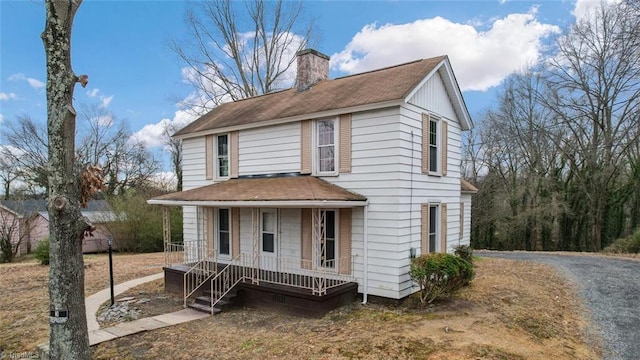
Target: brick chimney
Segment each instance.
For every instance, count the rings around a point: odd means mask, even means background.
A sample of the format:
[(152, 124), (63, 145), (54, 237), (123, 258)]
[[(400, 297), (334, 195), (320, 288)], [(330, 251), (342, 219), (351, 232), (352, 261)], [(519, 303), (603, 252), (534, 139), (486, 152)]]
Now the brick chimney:
[(308, 89), (320, 81), (328, 79), (329, 75), (329, 56), (321, 53), (313, 49), (307, 49), (299, 51), (296, 55), (297, 57), (297, 77), (295, 85), (298, 91), (303, 91)]

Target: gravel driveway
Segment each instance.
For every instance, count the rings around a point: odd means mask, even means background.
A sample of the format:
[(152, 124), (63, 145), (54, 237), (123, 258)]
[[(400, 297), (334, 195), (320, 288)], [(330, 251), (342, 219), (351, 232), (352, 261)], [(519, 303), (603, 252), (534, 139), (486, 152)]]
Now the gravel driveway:
[(604, 359), (611, 360), (625, 359), (632, 360), (640, 359), (640, 261), (597, 256), (584, 256), (568, 254), (554, 254), (535, 252), (508, 252), (478, 251), (473, 253), (485, 257), (496, 257), (517, 260), (533, 261), (550, 265), (554, 267), (576, 284), (584, 304), (591, 312), (591, 320), (604, 341)]

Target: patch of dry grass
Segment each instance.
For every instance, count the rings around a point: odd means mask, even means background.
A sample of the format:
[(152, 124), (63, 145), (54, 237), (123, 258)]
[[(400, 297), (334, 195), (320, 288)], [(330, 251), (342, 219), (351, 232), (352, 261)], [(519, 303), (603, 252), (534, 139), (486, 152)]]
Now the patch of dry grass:
[[(9, 352), (23, 352), (34, 351), (35, 347), (39, 344), (48, 342), (49, 325), (48, 320), (49, 299), (48, 294), (48, 285), (49, 267), (41, 265), (34, 259), (29, 259), (13, 264), (0, 264), (0, 343), (0, 349)], [(164, 260), (163, 253), (145, 254), (116, 254), (114, 256), (114, 278), (116, 284), (136, 278), (161, 272)], [(109, 279), (108, 256), (104, 254), (85, 255), (85, 295), (90, 295), (109, 286)]]
[[(495, 259), (483, 259), (477, 262), (477, 275), (471, 286), (464, 289), (455, 297), (427, 307), (420, 307), (410, 301), (401, 306), (364, 305), (357, 303), (338, 309), (319, 319), (308, 319), (255, 309), (240, 309), (192, 322), (114, 340), (94, 347), (94, 359), (335, 359), (446, 359), (599, 359), (599, 348), (585, 343), (583, 312), (572, 288), (549, 267), (532, 263)], [(36, 345), (47, 341), (48, 267), (27, 261), (17, 264), (0, 265), (0, 290), (3, 300), (0, 304), (0, 349), (13, 352), (33, 351)], [(160, 272), (163, 260), (163, 254), (118, 255), (114, 257), (116, 283)], [(87, 255), (85, 259), (85, 286), (87, 296), (108, 286), (107, 255)], [(160, 282), (153, 282), (128, 291), (127, 295), (161, 298)], [(175, 310), (176, 306), (164, 308), (151, 301), (148, 314)], [(171, 299), (179, 303), (179, 297)]]
[(413, 305), (392, 307), (372, 304), (353, 304), (334, 311), (321, 319), (308, 319), (274, 313), (266, 310), (244, 309), (222, 313), (217, 316), (119, 339), (98, 345), (94, 350), (94, 358), (101, 359), (304, 359), (496, 359), (599, 359), (599, 348), (586, 344), (583, 330), (586, 325), (582, 317), (582, 309), (572, 288), (549, 267), (530, 263), (496, 259), (483, 259), (477, 263), (477, 276), (470, 287), (466, 288), (455, 297), (426, 308), (417, 308)]

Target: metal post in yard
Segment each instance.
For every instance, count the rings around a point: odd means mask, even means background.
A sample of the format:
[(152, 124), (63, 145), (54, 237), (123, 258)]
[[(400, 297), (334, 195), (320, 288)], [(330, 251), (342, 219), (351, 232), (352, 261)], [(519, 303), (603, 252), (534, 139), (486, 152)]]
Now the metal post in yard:
[(112, 250), (112, 238), (108, 236), (108, 244), (109, 262), (110, 284), (110, 292), (111, 306), (113, 306), (115, 301), (114, 300), (114, 284), (113, 271)]

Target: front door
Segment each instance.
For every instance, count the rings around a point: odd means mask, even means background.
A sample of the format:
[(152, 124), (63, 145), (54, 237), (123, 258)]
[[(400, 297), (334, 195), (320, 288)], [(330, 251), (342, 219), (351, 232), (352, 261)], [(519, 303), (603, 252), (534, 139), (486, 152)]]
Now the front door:
[(277, 216), (278, 214), (277, 209), (263, 209), (261, 212), (261, 226), (260, 241), (261, 263), (261, 268), (265, 270), (279, 271), (278, 260), (278, 251), (279, 247), (278, 230), (277, 223), (278, 225)]

